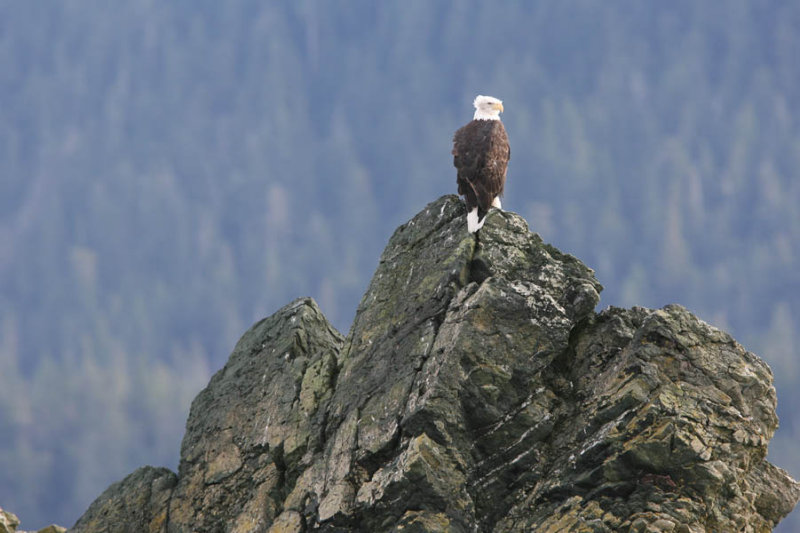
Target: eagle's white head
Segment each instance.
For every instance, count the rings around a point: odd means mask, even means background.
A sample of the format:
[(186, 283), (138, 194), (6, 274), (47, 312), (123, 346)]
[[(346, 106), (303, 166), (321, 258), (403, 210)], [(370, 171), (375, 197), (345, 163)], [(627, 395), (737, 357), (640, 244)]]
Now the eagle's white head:
[(503, 106), (502, 101), (492, 96), (478, 95), (473, 102), (475, 109), (474, 120), (499, 120), (499, 113), (503, 111)]

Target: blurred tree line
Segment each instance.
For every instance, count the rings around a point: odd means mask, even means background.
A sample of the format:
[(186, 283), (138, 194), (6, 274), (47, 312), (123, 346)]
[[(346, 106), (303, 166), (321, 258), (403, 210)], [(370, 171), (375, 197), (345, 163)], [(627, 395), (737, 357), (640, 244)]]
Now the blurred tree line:
[(442, 194), (456, 192), (449, 150), (453, 131), (471, 118), (474, 94), (491, 94), (504, 99), (513, 154), (504, 206), (525, 216), (534, 232), (593, 267), (604, 286), (603, 304), (660, 306), (674, 301), (685, 305), (768, 360), (776, 374), (782, 426), (771, 446), (772, 460), (800, 477), (798, 363), (800, 312), (800, 118), (800, 4), (788, 1), (669, 2), (524, 1), (293, 2), (135, 1), (0, 2), (0, 505), (18, 514), (27, 528), (54, 521), (69, 525), (106, 486), (144, 463), (175, 467), (189, 402), (226, 359), (236, 340), (250, 324), (298, 296), (312, 295), (336, 326), (345, 333), (386, 241), (395, 227)]

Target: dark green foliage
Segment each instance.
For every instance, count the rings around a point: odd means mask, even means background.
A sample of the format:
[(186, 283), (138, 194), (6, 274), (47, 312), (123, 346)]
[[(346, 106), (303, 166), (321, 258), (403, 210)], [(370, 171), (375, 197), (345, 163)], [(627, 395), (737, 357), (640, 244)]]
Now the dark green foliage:
[(27, 528), (53, 521), (69, 524), (105, 486), (144, 463), (175, 466), (189, 402), (222, 362), (246, 326), (298, 296), (313, 295), (335, 326), (346, 328), (391, 231), (428, 202), (456, 188), (449, 147), (452, 133), (471, 117), (475, 93), (502, 97), (512, 150), (504, 207), (524, 215), (533, 230), (594, 268), (604, 285), (603, 304), (659, 306), (677, 301), (729, 332), (773, 365), (782, 427), (773, 441), (774, 462), (800, 476), (800, 459), (793, 447), (800, 427), (797, 354), (800, 325), (800, 155), (799, 6), (791, 2), (508, 2), (501, 5), (473, 2), (141, 2), (0, 2), (0, 435), (0, 504), (18, 514)]

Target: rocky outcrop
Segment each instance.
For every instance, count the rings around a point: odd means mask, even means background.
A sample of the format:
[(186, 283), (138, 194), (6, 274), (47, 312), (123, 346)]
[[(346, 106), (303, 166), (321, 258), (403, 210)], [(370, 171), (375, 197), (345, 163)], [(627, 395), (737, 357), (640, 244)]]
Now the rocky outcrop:
[[(19, 519), (15, 514), (5, 511), (0, 507), (0, 533), (34, 533), (32, 532), (27, 532), (17, 529), (20, 523)], [(66, 528), (56, 525), (50, 525), (35, 532), (36, 533), (65, 533)]]
[(455, 196), (445, 196), (427, 207), (392, 236), (346, 339), (334, 331), (311, 299), (300, 299), (257, 324), (241, 338), (229, 360), (192, 404), (177, 477), (165, 469), (144, 468), (106, 490), (75, 525), (74, 531), (248, 532), (357, 531), (407, 531), (766, 532), (793, 508), (800, 495), (799, 485), (765, 460), (767, 445), (777, 426), (776, 399), (769, 367), (730, 338), (677, 305), (657, 310), (611, 308), (595, 314), (601, 288), (592, 271), (576, 259), (547, 245), (514, 213), (493, 211), (478, 235), (467, 234), (464, 207)]
[(94, 501), (72, 529), (80, 531), (132, 533), (152, 531), (163, 531), (167, 523), (168, 504), (178, 477), (166, 468), (147, 467), (140, 468), (121, 481), (113, 484), (98, 498)]
[(18, 526), (20, 522), (17, 516), (0, 508), (0, 533), (15, 533)]

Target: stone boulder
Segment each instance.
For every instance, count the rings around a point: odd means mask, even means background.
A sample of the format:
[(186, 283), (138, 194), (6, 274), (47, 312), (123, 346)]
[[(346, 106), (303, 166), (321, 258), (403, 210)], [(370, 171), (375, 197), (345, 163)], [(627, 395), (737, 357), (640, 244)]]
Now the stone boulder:
[(479, 234), (467, 234), (464, 207), (456, 196), (444, 196), (398, 229), (388, 243), (346, 339), (334, 330), (311, 299), (299, 299), (254, 326), (241, 338), (229, 360), (192, 404), (177, 476), (164, 469), (143, 468), (106, 490), (77, 523), (72, 531), (225, 532), (384, 531), (453, 532), (657, 532), (767, 532), (791, 511), (800, 496), (800, 485), (765, 460), (768, 443), (777, 426), (776, 399), (769, 367), (725, 333), (706, 324), (677, 304), (659, 310), (610, 308), (595, 314), (601, 288), (589, 267), (543, 242), (517, 214), (493, 210)]

